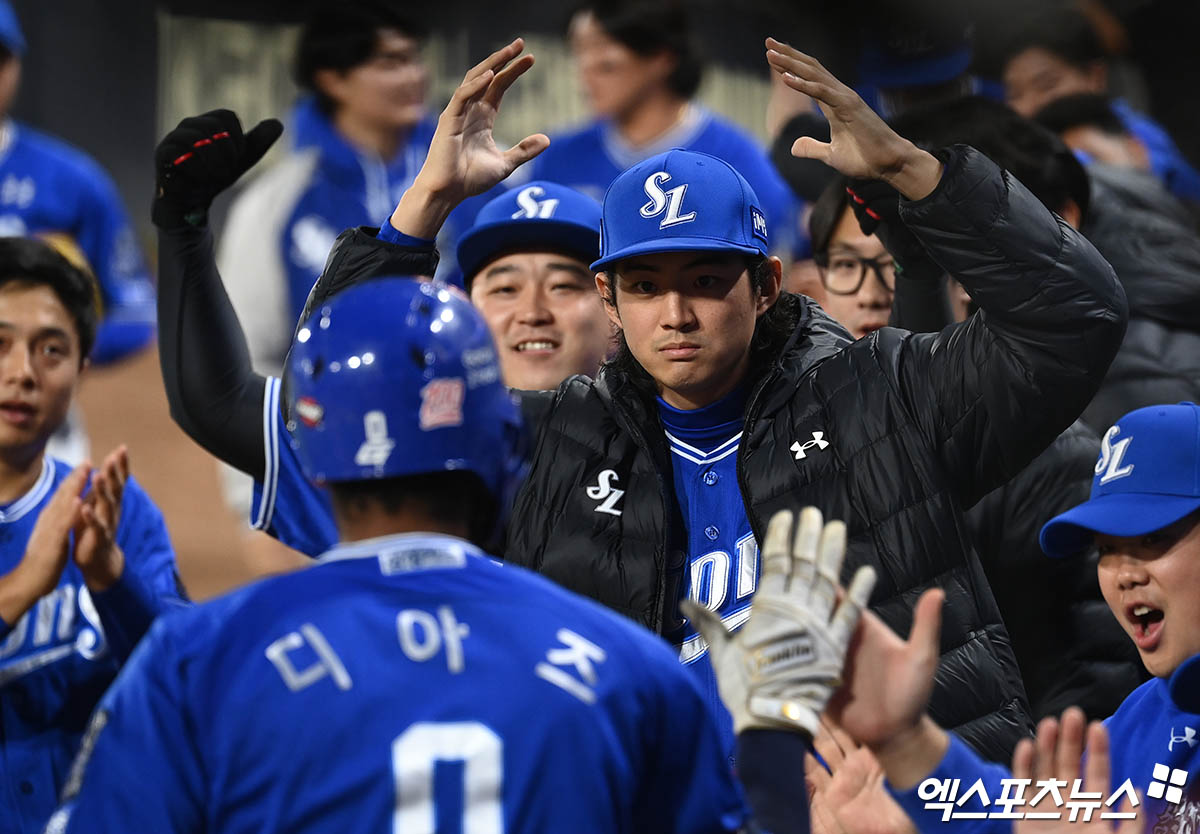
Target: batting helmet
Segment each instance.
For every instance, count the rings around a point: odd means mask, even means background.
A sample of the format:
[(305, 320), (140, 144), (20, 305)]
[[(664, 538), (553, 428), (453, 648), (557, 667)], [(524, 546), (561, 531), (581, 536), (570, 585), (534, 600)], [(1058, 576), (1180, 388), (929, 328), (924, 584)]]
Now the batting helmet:
[(288, 431), (306, 476), (316, 483), (359, 481), (447, 471), (465, 471), (477, 475), (504, 507), (521, 470), (521, 421), (516, 403), (502, 381), (494, 345), (486, 323), (461, 292), (449, 286), (410, 278), (382, 278), (354, 286), (327, 300), (299, 329), (288, 360)]

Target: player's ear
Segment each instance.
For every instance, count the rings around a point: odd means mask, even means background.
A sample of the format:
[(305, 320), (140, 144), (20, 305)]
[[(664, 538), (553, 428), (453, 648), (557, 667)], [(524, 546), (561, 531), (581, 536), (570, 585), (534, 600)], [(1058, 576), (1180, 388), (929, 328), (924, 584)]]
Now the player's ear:
[(595, 276), (596, 286), (604, 304), (606, 313), (613, 326), (619, 329), (621, 324), (615, 296), (616, 286), (615, 274), (607, 272), (597, 272)]
[(766, 264), (769, 271), (762, 283), (758, 288), (757, 315), (762, 315), (776, 303), (780, 295), (782, 287), (782, 260), (775, 256), (771, 256), (766, 259)]

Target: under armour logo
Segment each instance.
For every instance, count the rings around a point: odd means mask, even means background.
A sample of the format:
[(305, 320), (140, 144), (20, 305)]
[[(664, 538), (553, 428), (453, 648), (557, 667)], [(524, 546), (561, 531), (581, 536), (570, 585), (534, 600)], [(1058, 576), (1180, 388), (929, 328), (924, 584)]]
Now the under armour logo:
[(1170, 740), (1168, 750), (1173, 751), (1174, 744), (1178, 742), (1185, 743), (1191, 748), (1197, 746), (1196, 731), (1193, 727), (1184, 727), (1184, 735), (1176, 735), (1172, 726)]
[(823, 431), (813, 431), (811, 440), (801, 444), (797, 441), (792, 444), (790, 450), (795, 453), (795, 460), (805, 459), (807, 450), (815, 446), (820, 450), (824, 450), (829, 445), (828, 441), (824, 440), (824, 435)]
[(615, 488), (619, 477), (614, 470), (606, 469), (599, 474), (597, 484), (587, 487), (586, 491), (589, 498), (603, 502), (593, 511), (618, 516), (622, 515), (622, 510), (616, 507), (621, 498), (624, 494), (624, 490)]
[(640, 215), (648, 219), (655, 217), (665, 211), (666, 215), (660, 223), (660, 229), (693, 221), (696, 217), (696, 212), (692, 211), (685, 215), (679, 215), (688, 184), (681, 185), (664, 192), (660, 184), (670, 180), (672, 176), (663, 170), (650, 175), (644, 182), (644, 191), (650, 200), (640, 208)]
[(1130, 475), (1134, 469), (1134, 465), (1121, 466), (1122, 460), (1133, 438), (1132, 436), (1124, 438), (1114, 444), (1113, 440), (1120, 432), (1120, 426), (1112, 426), (1103, 437), (1102, 442), (1101, 454), (1094, 471), (1096, 475), (1100, 475), (1100, 485)]
[(520, 209), (510, 216), (514, 219), (526, 218), (531, 219), (547, 219), (552, 217), (559, 203), (557, 197), (541, 201), (536, 199), (545, 194), (545, 189), (539, 186), (529, 186), (519, 192), (516, 199)]
[(355, 464), (361, 466), (382, 466), (387, 460), (395, 446), (395, 442), (388, 435), (386, 416), (382, 411), (377, 410), (369, 412), (364, 415), (364, 423), (365, 441), (358, 449), (355, 458)]

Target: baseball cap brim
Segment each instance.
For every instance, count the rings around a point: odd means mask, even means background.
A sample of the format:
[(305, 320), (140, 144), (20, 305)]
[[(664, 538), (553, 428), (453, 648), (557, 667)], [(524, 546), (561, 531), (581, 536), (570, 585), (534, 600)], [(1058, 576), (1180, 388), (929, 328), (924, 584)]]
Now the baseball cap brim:
[(599, 230), (574, 223), (549, 220), (521, 220), (500, 222), (473, 227), (461, 238), (457, 250), (458, 262), (468, 286), (476, 274), (491, 260), (502, 253), (543, 248), (550, 251), (576, 253), (583, 262), (599, 251)]
[(737, 252), (748, 255), (764, 255), (763, 251), (754, 247), (734, 244), (726, 241), (703, 237), (677, 237), (644, 241), (628, 246), (592, 263), (590, 268), (596, 272), (603, 271), (616, 262), (638, 255), (656, 254), (689, 251)]
[(1052, 519), (1042, 528), (1039, 538), (1043, 551), (1051, 557), (1060, 558), (1076, 555), (1091, 544), (1095, 533), (1117, 536), (1139, 536), (1167, 527), (1200, 508), (1200, 497), (1142, 493), (1112, 493), (1094, 498)]

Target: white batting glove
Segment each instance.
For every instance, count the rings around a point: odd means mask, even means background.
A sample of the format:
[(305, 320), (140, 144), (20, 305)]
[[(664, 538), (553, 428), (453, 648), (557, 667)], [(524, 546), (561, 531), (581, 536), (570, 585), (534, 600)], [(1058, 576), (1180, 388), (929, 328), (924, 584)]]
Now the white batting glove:
[(834, 610), (840, 571), (846, 547), (846, 527), (838, 520), (823, 526), (821, 511), (809, 506), (803, 510), (790, 548), (793, 513), (785, 510), (774, 514), (768, 525), (763, 553), (763, 573), (746, 626), (733, 635), (715, 613), (687, 599), (680, 607), (707, 643), (721, 696), (733, 716), (735, 733), (754, 728), (800, 729), (815, 737), (821, 713), (839, 684), (847, 646), (863, 608), (867, 605), (876, 577), (872, 567), (860, 567), (840, 605)]

